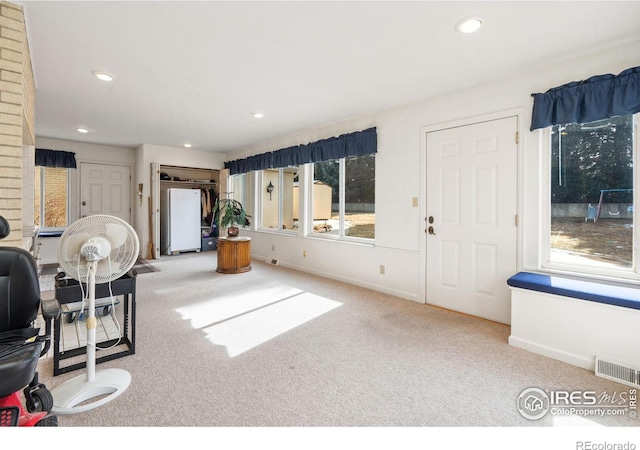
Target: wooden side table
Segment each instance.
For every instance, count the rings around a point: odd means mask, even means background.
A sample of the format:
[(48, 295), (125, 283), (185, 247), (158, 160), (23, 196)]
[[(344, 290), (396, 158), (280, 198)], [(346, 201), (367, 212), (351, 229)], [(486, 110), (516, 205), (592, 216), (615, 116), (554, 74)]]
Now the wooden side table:
[(237, 237), (229, 238), (227, 237), (217, 238), (217, 267), (216, 272), (228, 274), (235, 274), (251, 271), (251, 238), (247, 237)]

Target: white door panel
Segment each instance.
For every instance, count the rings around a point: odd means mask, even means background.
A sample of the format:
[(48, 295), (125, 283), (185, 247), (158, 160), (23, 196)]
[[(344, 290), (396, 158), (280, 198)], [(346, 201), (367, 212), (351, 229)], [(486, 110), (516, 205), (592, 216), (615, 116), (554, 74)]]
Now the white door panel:
[(130, 167), (126, 166), (85, 163), (80, 163), (80, 216), (85, 217), (89, 215), (105, 214), (118, 217), (130, 223)]
[(510, 294), (506, 281), (516, 271), (517, 156), (516, 134), (517, 128), (517, 116), (427, 133), (427, 216), (432, 232), (427, 235), (426, 294), (427, 303), (504, 323), (510, 323)]

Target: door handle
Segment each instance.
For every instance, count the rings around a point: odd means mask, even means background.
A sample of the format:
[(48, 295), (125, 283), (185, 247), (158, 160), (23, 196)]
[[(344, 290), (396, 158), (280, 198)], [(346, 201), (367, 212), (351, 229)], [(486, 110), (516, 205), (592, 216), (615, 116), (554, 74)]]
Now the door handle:
[(81, 205), (84, 206), (86, 206), (86, 201), (82, 201)]
[(434, 233), (434, 228), (433, 226), (429, 226), (428, 229), (428, 234), (432, 235), (436, 235), (435, 231)]

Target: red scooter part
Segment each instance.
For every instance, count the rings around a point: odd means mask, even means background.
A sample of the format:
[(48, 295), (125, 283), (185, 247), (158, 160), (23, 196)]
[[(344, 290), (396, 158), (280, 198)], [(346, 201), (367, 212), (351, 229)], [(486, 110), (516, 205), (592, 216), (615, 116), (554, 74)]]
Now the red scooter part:
[(48, 414), (46, 411), (42, 412), (30, 413), (23, 409), (19, 391), (0, 399), (0, 427), (14, 426), (27, 427), (35, 426), (39, 422)]

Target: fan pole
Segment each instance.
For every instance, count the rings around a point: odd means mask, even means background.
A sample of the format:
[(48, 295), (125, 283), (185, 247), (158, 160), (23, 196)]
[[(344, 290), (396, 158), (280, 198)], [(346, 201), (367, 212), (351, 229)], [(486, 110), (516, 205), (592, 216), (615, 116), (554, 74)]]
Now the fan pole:
[(95, 378), (96, 356), (96, 332), (95, 303), (95, 278), (97, 269), (98, 261), (92, 261), (89, 265), (88, 294), (89, 300), (88, 315), (86, 320), (87, 340), (86, 352), (87, 356), (86, 366), (87, 372), (87, 381), (93, 381)]

